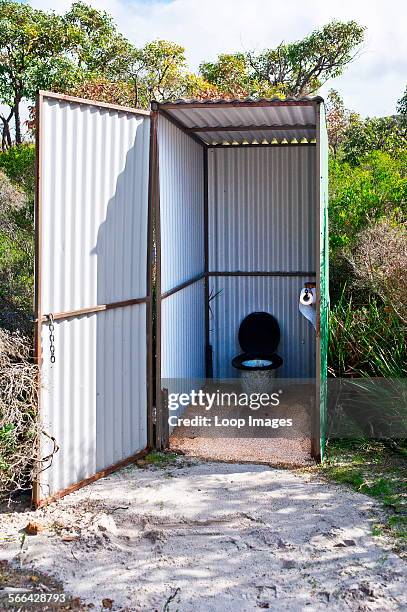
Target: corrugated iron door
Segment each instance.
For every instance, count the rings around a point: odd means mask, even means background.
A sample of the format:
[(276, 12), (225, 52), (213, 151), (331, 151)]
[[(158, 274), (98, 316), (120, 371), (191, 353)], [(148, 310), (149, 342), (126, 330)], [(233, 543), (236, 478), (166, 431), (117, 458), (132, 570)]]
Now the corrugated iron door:
[(320, 295), (319, 318), (319, 417), (320, 452), (321, 461), (324, 457), (326, 441), (328, 391), (327, 386), (327, 361), (329, 334), (328, 320), (329, 312), (329, 245), (328, 222), (328, 141), (324, 103), (318, 105), (319, 111), (318, 115), (319, 123), (317, 130), (317, 141), (319, 152), (318, 158), (319, 192), (319, 279)]
[(38, 98), (36, 233), (36, 354), (40, 369), (40, 388), (39, 409), (43, 433), (40, 443), (41, 458), (50, 457), (42, 466), (34, 490), (34, 501), (38, 505), (81, 486), (132, 460), (148, 447), (148, 405), (150, 401), (151, 349), (151, 306), (149, 178), (150, 120), (149, 112), (110, 106), (44, 92)]

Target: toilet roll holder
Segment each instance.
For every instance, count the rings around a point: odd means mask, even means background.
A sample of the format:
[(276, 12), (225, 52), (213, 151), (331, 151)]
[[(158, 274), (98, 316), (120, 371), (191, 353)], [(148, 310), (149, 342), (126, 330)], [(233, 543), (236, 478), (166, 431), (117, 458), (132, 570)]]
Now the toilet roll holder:
[(307, 301), (312, 300), (312, 289), (316, 289), (316, 283), (314, 282), (308, 282), (304, 284), (305, 292), (303, 298), (304, 301)]

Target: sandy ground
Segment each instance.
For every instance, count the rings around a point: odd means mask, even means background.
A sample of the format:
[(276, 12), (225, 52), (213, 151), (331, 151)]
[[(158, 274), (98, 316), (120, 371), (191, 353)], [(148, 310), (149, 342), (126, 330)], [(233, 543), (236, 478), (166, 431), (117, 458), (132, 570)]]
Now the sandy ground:
[[(241, 420), (245, 424), (238, 427), (219, 427), (187, 426), (181, 425), (175, 428), (170, 438), (170, 448), (196, 458), (240, 462), (266, 463), (276, 466), (284, 465), (295, 467), (313, 464), (311, 457), (311, 410), (310, 397), (315, 395), (315, 390), (308, 385), (290, 385), (282, 390), (278, 407), (261, 407), (255, 411), (244, 407), (235, 406), (231, 408), (217, 405), (210, 412), (205, 412), (204, 408), (196, 408), (188, 407), (182, 417), (191, 419), (195, 416), (210, 416), (217, 415), (220, 421), (225, 418)], [(291, 419), (292, 426), (274, 429), (269, 426), (249, 426), (249, 416), (262, 422), (273, 420)]]
[[(113, 599), (113, 610), (173, 611), (188, 612), (275, 610), (407, 610), (406, 581), (406, 563), (389, 550), (384, 541), (371, 536), (372, 524), (378, 520), (376, 503), (364, 496), (316, 479), (261, 465), (241, 465), (180, 459), (175, 464), (162, 468), (132, 466), (97, 482), (41, 510), (6, 514), (1, 517), (2, 545), (1, 557), (60, 579), (68, 592), (101, 610), (103, 599)], [(40, 534), (22, 539), (20, 530), (33, 519), (46, 528)]]

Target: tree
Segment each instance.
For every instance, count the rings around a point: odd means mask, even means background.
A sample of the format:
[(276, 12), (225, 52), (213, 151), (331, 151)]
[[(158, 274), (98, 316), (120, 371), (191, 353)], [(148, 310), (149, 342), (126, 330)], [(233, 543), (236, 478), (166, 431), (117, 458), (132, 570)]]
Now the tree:
[(395, 156), (402, 152), (407, 147), (407, 133), (406, 126), (398, 115), (389, 117), (369, 118), (362, 120), (356, 120), (351, 123), (345, 132), (343, 140), (343, 160), (353, 165), (359, 164), (362, 158), (374, 151), (383, 151)]
[(58, 15), (34, 9), (27, 5), (7, 0), (0, 0), (0, 101), (9, 107), (9, 113), (1, 117), (3, 124), (3, 146), (11, 145), (10, 122), (14, 117), (15, 127), (15, 139), (17, 144), (22, 142), (20, 106), (23, 99), (32, 100), (39, 88), (51, 88), (57, 84), (60, 89), (65, 89), (74, 83), (78, 76), (75, 66), (69, 57), (69, 52), (73, 50), (79, 33)]
[(407, 85), (406, 87), (403, 96), (398, 100), (397, 105), (397, 112), (401, 117), (403, 124), (407, 123)]
[(130, 77), (133, 83), (135, 94), (135, 105), (146, 106), (152, 100), (162, 101), (179, 98), (189, 95), (194, 85), (186, 68), (185, 48), (177, 44), (163, 40), (157, 40), (147, 44), (139, 50)]
[(222, 92), (224, 96), (233, 98), (246, 97), (252, 93), (252, 84), (245, 55), (241, 53), (234, 54), (220, 54), (216, 62), (205, 62), (200, 65), (200, 73), (206, 81)]
[(282, 43), (274, 49), (268, 49), (258, 54), (251, 52), (243, 54), (220, 55), (215, 63), (203, 63), (200, 68), (202, 75), (211, 83), (229, 93), (242, 90), (244, 95), (268, 96), (273, 95), (293, 96), (297, 97), (307, 95), (314, 92), (327, 80), (341, 75), (344, 69), (356, 56), (356, 50), (363, 40), (365, 28), (352, 21), (345, 23), (332, 21), (319, 30), (313, 32), (302, 40), (291, 43)]
[(138, 50), (119, 32), (112, 18), (107, 12), (98, 10), (82, 2), (74, 2), (68, 12), (64, 15), (63, 20), (67, 27), (76, 32), (75, 44), (72, 50), (75, 65), (89, 78), (101, 76), (112, 81), (121, 80), (131, 75), (132, 66), (138, 55)]
[(326, 107), (327, 113), (327, 124), (328, 138), (330, 149), (333, 155), (336, 156), (341, 145), (344, 141), (348, 130), (353, 123), (360, 120), (359, 115), (345, 108), (343, 101), (339, 93), (335, 90), (331, 89), (328, 94)]
[(352, 21), (344, 23), (333, 21), (326, 25), (320, 30), (316, 30), (302, 40), (287, 44), (282, 43), (275, 49), (267, 50), (257, 56), (251, 52), (247, 55), (253, 71), (259, 80), (268, 82), (272, 87), (282, 87), (284, 95), (299, 97), (313, 93), (326, 81), (341, 75), (346, 65), (350, 63), (356, 56), (356, 48), (362, 43), (365, 28)]
[(163, 101), (187, 96), (200, 97), (217, 97), (213, 94), (216, 89), (202, 78), (187, 71), (183, 47), (167, 41), (159, 40), (149, 43), (141, 49), (135, 49), (132, 55), (121, 69), (116, 70), (115, 80), (101, 73), (90, 73), (89, 77), (70, 90), (74, 95), (123, 105), (147, 108), (152, 100)]

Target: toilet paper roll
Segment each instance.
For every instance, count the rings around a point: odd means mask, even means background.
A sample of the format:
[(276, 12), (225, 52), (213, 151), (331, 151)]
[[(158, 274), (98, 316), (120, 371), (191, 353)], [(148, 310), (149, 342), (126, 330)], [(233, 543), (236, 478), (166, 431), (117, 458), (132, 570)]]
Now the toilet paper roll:
[(299, 302), (299, 309), (303, 316), (316, 328), (316, 309), (315, 305), (316, 301), (316, 291), (313, 287), (312, 289), (303, 288), (300, 293)]
[(309, 306), (316, 303), (315, 302), (316, 298), (315, 293), (315, 289), (313, 288), (303, 288), (300, 293), (300, 303), (304, 305)]

